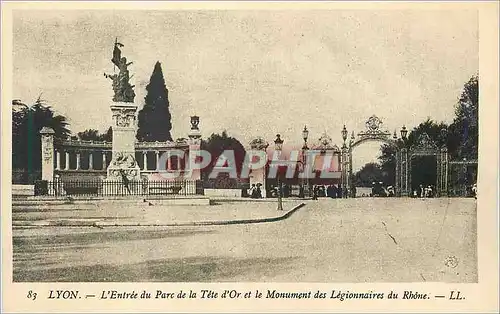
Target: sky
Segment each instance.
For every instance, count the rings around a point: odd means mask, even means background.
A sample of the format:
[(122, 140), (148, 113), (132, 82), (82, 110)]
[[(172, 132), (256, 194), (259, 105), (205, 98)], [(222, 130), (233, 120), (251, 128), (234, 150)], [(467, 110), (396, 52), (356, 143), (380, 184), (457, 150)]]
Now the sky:
[[(135, 101), (140, 110), (144, 103), (145, 89), (156, 61), (160, 60), (169, 94), (173, 138), (186, 137), (190, 127), (189, 116), (200, 116), (200, 127), (204, 138), (224, 130), (247, 146), (250, 140), (259, 136), (272, 143), (277, 133), (281, 133), (286, 145), (300, 145), (302, 141), (301, 131), (307, 124), (310, 143), (315, 143), (325, 131), (339, 147), (342, 143), (340, 132), (344, 124), (350, 133), (364, 130), (366, 121), (373, 113), (383, 120), (383, 127), (392, 133), (404, 124), (411, 129), (429, 117), (436, 121), (452, 122), (454, 107), (465, 82), (478, 71), (478, 18), (476, 10), (449, 10), (369, 10), (277, 10), (259, 11), (239, 10), (159, 11), (75, 10), (15, 11), (13, 30), (13, 96), (27, 103), (33, 102), (40, 94), (57, 112), (66, 116), (74, 133), (90, 128), (105, 131), (111, 124), (112, 85), (102, 74), (114, 72), (111, 57), (115, 37), (124, 45), (121, 54), (134, 63), (129, 67), (136, 94)], [(380, 143), (368, 143), (357, 147), (353, 160), (355, 170), (377, 157)]]

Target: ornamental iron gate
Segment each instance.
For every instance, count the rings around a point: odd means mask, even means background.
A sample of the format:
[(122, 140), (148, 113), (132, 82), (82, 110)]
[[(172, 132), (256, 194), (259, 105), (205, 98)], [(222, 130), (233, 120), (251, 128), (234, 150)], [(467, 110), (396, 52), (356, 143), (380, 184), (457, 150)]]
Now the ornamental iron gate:
[[(411, 164), (416, 157), (425, 156), (432, 156), (436, 157), (436, 196), (446, 196), (448, 188), (448, 165), (449, 161), (447, 148), (444, 144), (440, 149), (436, 144), (429, 136), (427, 133), (422, 133), (419, 137), (415, 145), (411, 146), (408, 155), (409, 161), (406, 166), (411, 168)], [(411, 180), (412, 176), (411, 171), (409, 171), (407, 180), (411, 184)], [(412, 188), (407, 186), (407, 191), (409, 187), (411, 189)]]
[(435, 156), (437, 160), (436, 167), (436, 196), (443, 196), (447, 195), (448, 185), (448, 165), (449, 161), (448, 152), (446, 146), (439, 148), (434, 141), (430, 139), (429, 135), (425, 133), (421, 134), (416, 143), (410, 147), (406, 147), (406, 135), (407, 131), (404, 125), (401, 131), (401, 136), (404, 144), (400, 148), (396, 131), (391, 138), (391, 133), (381, 128), (383, 123), (377, 116), (373, 115), (365, 123), (366, 129), (355, 136), (353, 131), (348, 144), (346, 144), (347, 136), (348, 132), (345, 125), (341, 133), (344, 141), (342, 148), (341, 162), (342, 186), (344, 191), (351, 187), (352, 183), (352, 161), (353, 149), (365, 142), (370, 141), (375, 141), (382, 142), (389, 145), (394, 148), (395, 152), (396, 165), (395, 174), (395, 192), (396, 196), (409, 196), (411, 192), (411, 165), (413, 160), (419, 156)]

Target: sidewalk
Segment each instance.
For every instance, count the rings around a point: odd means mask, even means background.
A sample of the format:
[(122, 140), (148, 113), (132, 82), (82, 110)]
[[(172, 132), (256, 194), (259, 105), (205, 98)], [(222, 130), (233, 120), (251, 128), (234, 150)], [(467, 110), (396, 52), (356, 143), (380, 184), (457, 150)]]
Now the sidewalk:
[(262, 201), (252, 202), (224, 202), (209, 206), (170, 206), (162, 205), (160, 201), (152, 200), (140, 203), (128, 203), (108, 201), (97, 201), (74, 204), (62, 204), (46, 206), (17, 206), (13, 208), (12, 226), (17, 227), (70, 226), (93, 226), (97, 227), (112, 226), (181, 226), (214, 225), (267, 222), (275, 221), (288, 218), (295, 210), (301, 207), (303, 203), (297, 200), (289, 200), (283, 203), (284, 211), (277, 211), (277, 202)]

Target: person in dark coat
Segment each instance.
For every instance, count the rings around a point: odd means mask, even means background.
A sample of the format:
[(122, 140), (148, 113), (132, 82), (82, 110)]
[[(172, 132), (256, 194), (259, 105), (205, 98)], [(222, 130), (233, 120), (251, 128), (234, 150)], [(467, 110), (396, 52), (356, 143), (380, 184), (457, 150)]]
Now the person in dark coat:
[(130, 188), (129, 185), (129, 180), (126, 175), (123, 169), (120, 169), (120, 174), (122, 178), (123, 183), (129, 194), (131, 194)]
[(318, 198), (318, 186), (314, 186), (313, 189), (313, 195), (312, 199), (315, 200), (319, 199)]
[(261, 184), (259, 183), (258, 182), (256, 189), (256, 198), (262, 198), (262, 192), (260, 186), (261, 188)]
[(254, 183), (253, 185), (252, 183), (251, 198), (259, 198), (257, 197), (258, 195), (257, 188)]

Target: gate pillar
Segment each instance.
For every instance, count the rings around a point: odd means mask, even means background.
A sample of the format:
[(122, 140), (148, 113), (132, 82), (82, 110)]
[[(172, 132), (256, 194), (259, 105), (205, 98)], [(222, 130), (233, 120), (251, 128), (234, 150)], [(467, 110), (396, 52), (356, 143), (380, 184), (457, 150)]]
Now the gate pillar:
[(444, 145), (440, 150), (440, 164), (438, 165), (439, 169), (439, 188), (440, 192), (439, 196), (443, 197), (448, 195), (448, 164), (449, 160), (448, 151), (446, 145)]
[(409, 181), (409, 174), (408, 169), (409, 165), (408, 158), (408, 152), (407, 148), (402, 148), (400, 154), (400, 160), (401, 186), (401, 196), (408, 196), (410, 192)]

